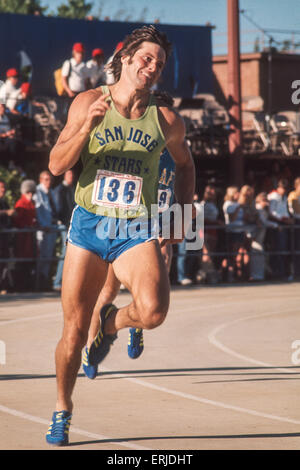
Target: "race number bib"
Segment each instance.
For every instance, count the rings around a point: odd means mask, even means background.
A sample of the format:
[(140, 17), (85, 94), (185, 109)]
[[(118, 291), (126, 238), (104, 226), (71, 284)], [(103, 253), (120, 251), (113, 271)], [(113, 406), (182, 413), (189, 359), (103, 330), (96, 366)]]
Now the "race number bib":
[(167, 210), (169, 208), (170, 204), (170, 200), (172, 195), (172, 191), (169, 189), (159, 189), (158, 192), (158, 212), (163, 212)]
[(98, 170), (94, 183), (92, 198), (92, 203), (97, 205), (118, 208), (123, 208), (125, 209), (132, 208), (139, 206), (141, 197), (143, 179), (140, 177), (129, 175), (103, 170)]

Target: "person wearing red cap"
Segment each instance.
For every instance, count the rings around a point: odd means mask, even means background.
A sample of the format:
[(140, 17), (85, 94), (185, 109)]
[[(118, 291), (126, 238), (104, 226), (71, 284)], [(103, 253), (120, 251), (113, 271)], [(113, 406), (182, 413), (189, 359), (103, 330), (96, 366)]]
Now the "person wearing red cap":
[(11, 68), (9, 69), (8, 69), (6, 73), (6, 77), (9, 78), (13, 77), (14, 78), (18, 78), (19, 75), (17, 70), (15, 68)]
[(0, 91), (0, 103), (3, 103), (9, 111), (12, 111), (15, 107), (20, 97), (20, 90), (17, 86), (19, 77), (18, 71), (14, 68), (11, 68), (6, 71), (6, 79), (5, 83), (1, 86)]
[(31, 83), (27, 82), (23, 82), (20, 88), (20, 96), (19, 101), (15, 109), (15, 113), (21, 114), (25, 116), (32, 116), (32, 111), (31, 107), (33, 106), (38, 107), (44, 107), (44, 104), (37, 101), (33, 99), (32, 94), (32, 87)]
[(83, 59), (85, 51), (83, 43), (78, 42), (73, 45), (72, 52), (72, 58), (65, 61), (62, 67), (62, 81), (64, 89), (66, 93), (69, 97), (73, 99), (77, 94), (90, 88), (89, 72)]
[(90, 76), (89, 76), (92, 87), (94, 88), (101, 85), (105, 84), (105, 79), (104, 64), (103, 66), (104, 60), (104, 53), (102, 49), (100, 48), (95, 48), (92, 52), (92, 58), (88, 61), (86, 65), (89, 70)]
[(23, 82), (20, 88), (20, 96), (19, 101), (13, 111), (15, 113), (25, 115), (29, 115), (30, 113), (30, 103), (29, 99), (31, 95), (31, 84), (28, 82)]

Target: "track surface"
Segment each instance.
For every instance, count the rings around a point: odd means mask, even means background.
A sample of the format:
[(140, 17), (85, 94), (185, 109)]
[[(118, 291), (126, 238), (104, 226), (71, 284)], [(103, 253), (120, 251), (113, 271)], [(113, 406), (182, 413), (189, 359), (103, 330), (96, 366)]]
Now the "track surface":
[[(145, 350), (140, 359), (132, 360), (127, 355), (127, 330), (122, 331), (101, 368), (102, 373), (93, 381), (86, 378), (80, 369), (74, 395), (74, 407), (69, 446), (65, 450), (181, 450), (214, 450), (231, 449), (298, 450), (300, 446), (299, 368), (300, 362), (300, 285), (288, 284), (172, 289), (170, 310), (165, 323), (155, 330), (144, 332)], [(62, 329), (62, 310), (58, 295), (11, 295), (0, 298), (0, 381), (0, 449), (55, 449), (46, 444), (45, 435), (55, 405), (56, 391), (54, 351)], [(129, 293), (120, 293), (116, 301), (117, 306), (125, 305), (130, 299)]]

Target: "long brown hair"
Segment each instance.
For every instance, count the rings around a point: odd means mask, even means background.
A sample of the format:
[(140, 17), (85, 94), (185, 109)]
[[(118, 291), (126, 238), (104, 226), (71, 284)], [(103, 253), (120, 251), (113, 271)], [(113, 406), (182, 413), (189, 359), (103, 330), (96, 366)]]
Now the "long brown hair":
[(141, 28), (134, 30), (131, 34), (127, 35), (123, 42), (123, 46), (114, 56), (111, 62), (107, 66), (107, 70), (113, 74), (116, 83), (120, 78), (121, 74), (122, 66), (121, 58), (128, 55), (131, 59), (142, 43), (146, 41), (155, 43), (161, 46), (164, 50), (166, 54), (166, 59), (168, 58), (171, 52), (171, 44), (168, 40), (166, 34), (158, 30), (152, 25), (149, 26), (144, 26)]

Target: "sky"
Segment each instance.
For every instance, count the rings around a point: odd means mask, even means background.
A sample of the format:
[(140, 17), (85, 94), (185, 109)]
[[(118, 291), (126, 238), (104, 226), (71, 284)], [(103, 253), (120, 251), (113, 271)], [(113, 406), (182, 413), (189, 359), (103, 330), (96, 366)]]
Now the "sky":
[[(226, 53), (227, 49), (227, 0), (104, 0), (87, 0), (87, 2), (95, 4), (92, 11), (96, 16), (101, 8), (101, 19), (108, 15), (111, 20), (125, 19), (128, 14), (131, 21), (138, 21), (142, 16), (146, 23), (152, 23), (157, 17), (161, 23), (184, 25), (204, 25), (209, 22), (216, 27), (212, 30), (213, 48), (213, 55)], [(261, 48), (268, 45), (269, 36), (260, 30), (286, 30), (290, 32), (286, 33), (272, 31), (267, 33), (274, 39), (274, 45), (280, 48), (283, 40), (290, 40), (300, 44), (300, 0), (239, 0), (240, 10), (244, 10), (244, 14), (240, 14), (240, 46), (241, 52), (252, 52), (254, 48), (254, 41), (259, 39)], [(64, 0), (42, 0), (40, 4), (49, 6), (46, 13), (56, 10), (57, 5), (68, 2)], [(300, 55), (300, 47), (296, 50)]]

